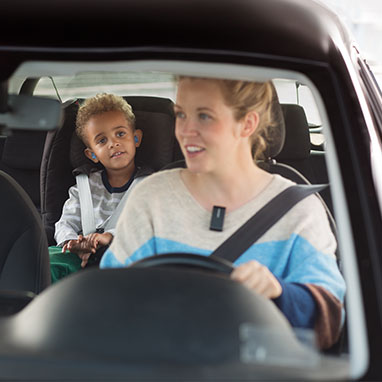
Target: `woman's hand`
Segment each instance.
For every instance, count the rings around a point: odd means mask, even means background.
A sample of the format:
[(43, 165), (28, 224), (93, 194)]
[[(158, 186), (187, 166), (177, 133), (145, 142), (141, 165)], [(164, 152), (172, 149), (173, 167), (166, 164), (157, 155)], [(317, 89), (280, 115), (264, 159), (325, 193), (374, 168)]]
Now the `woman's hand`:
[(242, 264), (235, 268), (231, 275), (231, 279), (238, 281), (242, 283), (250, 289), (263, 296), (267, 298), (272, 299), (276, 298), (280, 296), (282, 292), (282, 288), (276, 277), (272, 273), (267, 267), (263, 265), (256, 261), (253, 260), (246, 263)]

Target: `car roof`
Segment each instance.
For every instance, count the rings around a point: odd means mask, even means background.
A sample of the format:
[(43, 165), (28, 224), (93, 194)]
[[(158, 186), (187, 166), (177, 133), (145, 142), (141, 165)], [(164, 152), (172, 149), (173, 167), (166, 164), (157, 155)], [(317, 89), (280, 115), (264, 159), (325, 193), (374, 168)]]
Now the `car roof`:
[[(18, 0), (0, 4), (0, 12), (2, 19), (0, 26), (0, 50), (17, 52), (21, 46), (28, 47), (30, 58), (43, 51), (49, 58), (49, 52), (70, 49), (71, 54), (76, 53), (80, 56), (93, 52), (87, 59), (96, 59), (97, 53), (110, 53), (110, 59), (113, 59), (112, 51), (122, 54), (124, 50), (130, 54), (136, 49), (135, 53), (142, 56), (147, 49), (160, 48), (158, 52), (176, 52), (177, 48), (196, 52), (205, 50), (219, 54), (246, 52), (260, 57), (266, 55), (274, 58), (281, 57), (326, 62), (336, 56), (336, 45), (341, 44), (349, 45), (351, 39), (346, 29), (335, 14), (317, 1), (291, 0), (256, 1), (252, 0), (196, 0), (179, 4), (178, 0), (145, 0), (137, 1), (127, 0), (89, 1), (59, 0), (53, 1), (37, 0), (32, 3)], [(26, 33), (10, 34), (9, 30), (14, 30), (16, 24)], [(21, 5), (25, 11), (20, 12)]]

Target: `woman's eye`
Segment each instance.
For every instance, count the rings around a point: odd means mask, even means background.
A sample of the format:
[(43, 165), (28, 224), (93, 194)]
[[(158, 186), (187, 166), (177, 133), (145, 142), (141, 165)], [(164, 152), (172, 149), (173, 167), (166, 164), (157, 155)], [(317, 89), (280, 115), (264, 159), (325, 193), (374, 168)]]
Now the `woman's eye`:
[(175, 112), (175, 117), (178, 119), (183, 119), (185, 118), (185, 114), (183, 112), (177, 111), (179, 112)]
[(199, 119), (203, 121), (205, 121), (211, 119), (211, 118), (208, 114), (202, 113), (199, 114)]

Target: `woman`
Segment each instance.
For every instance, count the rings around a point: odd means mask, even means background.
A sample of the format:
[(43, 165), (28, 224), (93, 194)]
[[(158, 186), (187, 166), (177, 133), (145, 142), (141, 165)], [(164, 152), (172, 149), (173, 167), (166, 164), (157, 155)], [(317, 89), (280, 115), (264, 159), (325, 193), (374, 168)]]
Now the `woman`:
[[(274, 96), (274, 89), (271, 83), (262, 83), (182, 77), (179, 81), (175, 108), (176, 122), (176, 136), (186, 160), (187, 168), (164, 171), (151, 176), (135, 189), (128, 201), (117, 227), (115, 240), (101, 262), (101, 267), (122, 267), (147, 256), (173, 252), (184, 252), (208, 255), (255, 213), (270, 200), (293, 183), (277, 175), (271, 175), (256, 166), (253, 155), (257, 159), (266, 148), (264, 137), (272, 125), (271, 103)], [(315, 328), (321, 348), (328, 347), (338, 339), (342, 319), (341, 315), (345, 286), (334, 256), (336, 244), (324, 209), (317, 197), (312, 195), (297, 204), (242, 255), (235, 262), (236, 267), (230, 277), (256, 292), (274, 301), (294, 327)], [(226, 212), (222, 231), (210, 230), (211, 212), (214, 206), (224, 206)]]

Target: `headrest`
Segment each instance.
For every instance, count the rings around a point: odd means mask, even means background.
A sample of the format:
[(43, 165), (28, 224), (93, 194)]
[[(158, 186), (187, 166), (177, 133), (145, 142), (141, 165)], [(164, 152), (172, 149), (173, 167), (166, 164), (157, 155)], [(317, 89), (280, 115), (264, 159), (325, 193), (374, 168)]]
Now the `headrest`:
[[(2, 163), (11, 168), (14, 168), (26, 170), (39, 170), (43, 151), (46, 133), (45, 131), (30, 131), (19, 130), (11, 132), (13, 133), (6, 138), (1, 159)], [(24, 160), (28, 157), (28, 161)]]
[[(155, 97), (135, 96), (123, 97), (132, 107), (134, 113), (136, 118), (136, 129), (140, 129), (144, 132), (141, 146), (137, 149), (136, 158), (136, 162), (137, 166), (146, 166), (156, 171), (174, 160), (174, 150), (177, 145), (174, 132), (175, 126), (175, 122), (173, 110), (173, 102), (169, 99)], [(74, 131), (71, 139), (70, 158), (73, 168), (94, 167), (94, 163), (87, 158), (83, 153), (85, 146)]]
[(308, 158), (310, 154), (310, 142), (309, 127), (304, 110), (300, 105), (292, 104), (282, 104), (281, 106), (283, 111), (285, 122), (285, 131), (286, 133), (284, 147), (275, 159), (279, 160), (288, 159), (299, 160)]

